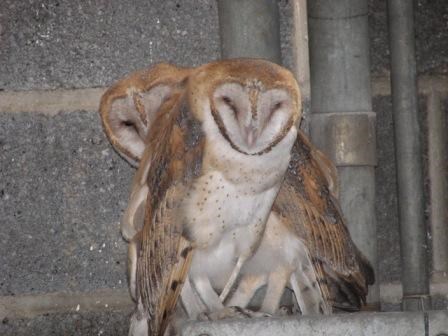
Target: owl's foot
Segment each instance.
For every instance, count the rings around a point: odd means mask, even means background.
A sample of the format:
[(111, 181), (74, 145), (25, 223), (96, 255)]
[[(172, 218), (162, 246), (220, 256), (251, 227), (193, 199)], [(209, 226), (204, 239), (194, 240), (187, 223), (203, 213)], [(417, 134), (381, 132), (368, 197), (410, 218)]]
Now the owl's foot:
[(271, 317), (271, 315), (263, 312), (257, 312), (247, 309), (236, 306), (226, 307), (218, 311), (210, 312), (205, 312), (198, 315), (198, 321), (213, 321), (225, 319), (230, 318), (254, 318), (267, 317)]
[(294, 310), (295, 309), (291, 306), (282, 305), (278, 310), (278, 311), (276, 315), (281, 316), (290, 316), (295, 314)]

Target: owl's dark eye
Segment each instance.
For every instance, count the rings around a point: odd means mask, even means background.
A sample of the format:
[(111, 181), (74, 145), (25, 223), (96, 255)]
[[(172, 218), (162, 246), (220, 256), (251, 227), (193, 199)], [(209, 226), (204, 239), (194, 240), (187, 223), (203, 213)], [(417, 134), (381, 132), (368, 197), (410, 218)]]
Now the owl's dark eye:
[(134, 126), (134, 122), (127, 120), (123, 120), (122, 123), (123, 126), (128, 127)]
[(235, 116), (237, 115), (237, 110), (234, 104), (230, 98), (226, 96), (224, 96), (221, 98), (224, 103), (232, 110)]
[(283, 102), (278, 102), (274, 104), (271, 108), (269, 112), (268, 119), (270, 120), (276, 111), (283, 107)]
[(221, 98), (223, 102), (230, 105), (231, 103), (231, 99), (229, 97), (225, 96), (224, 96)]
[(271, 110), (273, 112), (281, 108), (282, 106), (283, 108), (283, 102), (276, 102), (278, 103), (274, 104)]

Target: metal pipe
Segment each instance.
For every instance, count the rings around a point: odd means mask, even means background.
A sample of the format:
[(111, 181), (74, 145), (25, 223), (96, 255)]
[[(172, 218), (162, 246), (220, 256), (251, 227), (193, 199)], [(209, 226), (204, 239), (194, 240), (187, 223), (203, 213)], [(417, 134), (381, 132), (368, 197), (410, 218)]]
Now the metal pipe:
[(428, 116), (427, 120), (428, 126), (428, 151), (429, 173), (430, 195), (430, 220), (432, 236), (432, 264), (433, 270), (432, 279), (436, 282), (445, 281), (448, 277), (448, 211), (447, 207), (448, 201), (448, 176), (447, 172), (448, 158), (448, 153), (446, 149), (448, 145), (448, 135), (446, 131), (447, 123), (445, 113), (441, 105), (440, 93), (434, 91), (429, 95), (427, 108)]
[[(377, 266), (375, 204), (375, 177), (374, 168), (376, 164), (375, 115), (372, 111), (369, 58), (368, 16), (368, 0), (314, 0), (308, 2), (309, 33), (310, 39), (311, 93), (311, 124), (310, 131), (313, 142), (331, 157), (338, 168), (340, 180), (340, 201), (353, 240), (368, 258), (377, 272)], [(379, 307), (379, 288), (377, 283), (369, 289), (368, 301), (374, 309)]]
[(425, 310), (430, 307), (429, 286), (429, 281), (427, 265), (427, 249), (424, 214), (421, 139), (421, 130), (418, 119), (417, 91), (413, 12), (413, 2), (408, 0), (388, 0), (389, 37), (391, 56), (391, 82), (397, 169), (398, 199), (400, 228), (400, 240), (402, 265), (403, 305), (403, 310)]
[(221, 55), (223, 59), (244, 57), (263, 58), (279, 64), (281, 64), (279, 16), (277, 1), (273, 0), (218, 0), (218, 11), (221, 42)]
[(293, 22), (292, 27), (291, 40), (293, 63), (293, 72), (298, 82), (301, 91), (302, 103), (302, 118), (300, 128), (307, 134), (309, 134), (310, 112), (310, 75), (308, 35), (307, 4), (307, 0), (295, 0), (291, 2)]

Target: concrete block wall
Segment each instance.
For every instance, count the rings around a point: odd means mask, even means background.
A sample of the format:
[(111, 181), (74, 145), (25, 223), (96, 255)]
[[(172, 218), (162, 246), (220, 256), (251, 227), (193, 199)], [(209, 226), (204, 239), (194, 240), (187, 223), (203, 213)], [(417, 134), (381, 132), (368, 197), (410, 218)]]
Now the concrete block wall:
[[(388, 84), (390, 71), (387, 17), (387, 1), (377, 0), (369, 0), (369, 29), (371, 48), (371, 70), (373, 85), (373, 109), (377, 114), (377, 139), (378, 165), (376, 171), (376, 211), (378, 227), (379, 278), (381, 282), (396, 283), (401, 279), (399, 236), (399, 227), (397, 207), (395, 162), (394, 151), (392, 109), (390, 91)], [(445, 0), (419, 0), (414, 2), (417, 69), (419, 77), (419, 110), (424, 151), (421, 156), (424, 161), (425, 199), (426, 203), (425, 224), (428, 228), (428, 263), (431, 263), (431, 245), (432, 235), (429, 222), (430, 206), (428, 164), (428, 133), (427, 124), (429, 115), (436, 113), (439, 108), (445, 115), (445, 122), (448, 115), (448, 109), (445, 103), (448, 86), (447, 80), (448, 70), (448, 27), (446, 23), (448, 19), (448, 7)], [(433, 104), (429, 101), (434, 97), (439, 104)], [(448, 161), (446, 165), (448, 172)]]
[[(0, 8), (0, 335), (52, 334), (57, 335), (124, 335), (127, 331), (127, 320), (133, 306), (127, 293), (125, 271), (126, 247), (119, 233), (119, 219), (126, 205), (133, 169), (116, 154), (103, 134), (97, 112), (99, 98), (105, 87), (127, 73), (160, 61), (168, 61), (187, 66), (196, 65), (219, 58), (219, 37), (216, 4), (214, 0), (192, 0), (176, 1), (138, 0), (132, 1), (2, 0)], [(394, 188), (394, 167), (389, 88), (387, 84), (387, 45), (383, 1), (371, 0), (372, 70), (374, 77), (374, 109), (378, 114), (378, 135), (379, 165), (377, 170), (378, 230), (380, 261), (380, 280), (393, 305), (399, 298), (399, 263), (398, 226)], [(444, 13), (443, 0), (432, 2), (419, 1), (423, 13), (419, 19), (420, 36), (425, 37), (425, 52), (419, 55), (419, 65), (423, 65), (420, 90), (423, 98), (435, 90), (443, 103), (439, 106), (448, 112), (447, 57), (443, 46), (448, 40), (447, 27), (436, 14)], [(280, 0), (282, 49), (285, 66), (290, 67), (291, 3), (286, 0)], [(437, 36), (428, 33), (434, 27), (426, 22), (431, 18), (440, 30)], [(422, 115), (426, 113), (426, 99), (422, 100)]]
[[(373, 79), (373, 107), (377, 115), (377, 139), (378, 165), (376, 169), (376, 211), (378, 226), (378, 249), (380, 264), (379, 276), (381, 282), (398, 282), (401, 277), (400, 259), (396, 257), (400, 255), (399, 238), (399, 229), (396, 188), (396, 178), (394, 148), (392, 110), (392, 104), (390, 94), (390, 86), (387, 78), (377, 78)], [(436, 113), (441, 108), (448, 117), (448, 110), (444, 102), (448, 97), (448, 77), (420, 76), (419, 85), (419, 112), (424, 131), (422, 136), (425, 152), (422, 156), (424, 161), (426, 212), (426, 224), (429, 230), (428, 218), (430, 209), (429, 198), (428, 164), (427, 149), (428, 144), (427, 135), (427, 119), (429, 114)], [(436, 96), (441, 104), (430, 104), (429, 97)], [(428, 232), (428, 261), (430, 260), (431, 234)]]
[(0, 335), (52, 334), (57, 335), (123, 335), (127, 333), (129, 314), (133, 308), (127, 292), (125, 269), (126, 246), (119, 233), (119, 220), (127, 201), (133, 169), (116, 154), (103, 134), (97, 112), (102, 89), (127, 73), (160, 61), (168, 61), (183, 65), (196, 65), (219, 58), (219, 44), (216, 2), (212, 0), (164, 1), (78, 1), (62, 0), (26, 1), (6, 0), (0, 2), (0, 127)]

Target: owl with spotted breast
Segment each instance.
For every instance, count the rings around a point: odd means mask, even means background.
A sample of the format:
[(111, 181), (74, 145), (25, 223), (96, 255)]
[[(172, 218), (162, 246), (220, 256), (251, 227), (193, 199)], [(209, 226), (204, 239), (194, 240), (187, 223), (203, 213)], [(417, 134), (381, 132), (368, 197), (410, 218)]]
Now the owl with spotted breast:
[(283, 182), (268, 219), (263, 237), (254, 256), (246, 262), (240, 273), (239, 281), (226, 305), (247, 307), (259, 288), (266, 286), (266, 291), (259, 310), (271, 314), (279, 314), (281, 298), (286, 287), (291, 290), (298, 309), (302, 315), (323, 314), (330, 314), (334, 311), (356, 311), (362, 309), (365, 304), (369, 285), (373, 284), (375, 280), (373, 268), (368, 260), (358, 248), (351, 238), (338, 198), (338, 181), (336, 168), (326, 155), (316, 148), (308, 139), (304, 133), (299, 130), (297, 138), (291, 152), (291, 159)]
[(264, 60), (250, 59), (237, 59), (210, 63), (196, 68), (180, 68), (164, 63), (133, 74), (109, 88), (102, 97), (100, 111), (105, 131), (111, 142), (122, 156), (138, 166), (122, 228), (123, 235), (129, 242), (129, 280), (131, 293), (136, 302), (136, 310), (131, 320), (131, 335), (163, 335), (179, 300), (191, 318), (204, 311), (219, 311), (234, 286), (243, 267), (256, 251), (264, 233), (266, 223), (290, 161), (292, 147), (297, 137), (296, 123), (301, 114), (300, 91), (292, 74), (284, 68)]

